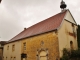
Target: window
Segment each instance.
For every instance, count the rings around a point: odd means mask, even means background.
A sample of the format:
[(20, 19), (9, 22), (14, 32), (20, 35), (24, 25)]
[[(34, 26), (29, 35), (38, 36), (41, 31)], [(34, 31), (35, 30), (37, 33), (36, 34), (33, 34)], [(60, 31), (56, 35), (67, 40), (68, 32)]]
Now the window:
[(23, 43), (23, 50), (26, 50), (26, 43), (27, 42)]
[(73, 43), (74, 42), (70, 41), (70, 47), (72, 51), (73, 49)]
[(12, 60), (12, 57), (9, 59)]
[(7, 46), (7, 50), (9, 50), (9, 46)]
[(15, 45), (12, 45), (12, 51), (15, 51)]
[(6, 59), (7, 60), (7, 56)]
[(72, 26), (73, 32), (75, 35), (75, 26), (72, 22)]
[(13, 60), (16, 60), (16, 57), (14, 57)]

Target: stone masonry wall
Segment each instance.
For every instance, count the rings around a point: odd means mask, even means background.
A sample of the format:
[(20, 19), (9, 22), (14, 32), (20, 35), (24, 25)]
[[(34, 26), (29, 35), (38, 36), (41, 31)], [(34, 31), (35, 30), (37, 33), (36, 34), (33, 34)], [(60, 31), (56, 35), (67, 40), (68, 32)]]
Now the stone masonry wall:
[[(22, 48), (22, 53), (26, 53), (27, 55), (27, 60), (37, 60), (38, 56), (37, 57), (38, 50), (43, 49), (43, 50), (47, 50), (48, 52), (48, 60), (54, 60), (59, 59), (59, 48), (58, 44), (59, 46), (58, 41), (57, 33), (53, 32), (48, 32), (50, 33), (47, 33), (39, 35), (33, 37), (27, 38), (23, 40), (22, 41), (22, 46), (21, 44)], [(26, 42), (26, 49), (27, 50), (23, 51), (23, 43)]]

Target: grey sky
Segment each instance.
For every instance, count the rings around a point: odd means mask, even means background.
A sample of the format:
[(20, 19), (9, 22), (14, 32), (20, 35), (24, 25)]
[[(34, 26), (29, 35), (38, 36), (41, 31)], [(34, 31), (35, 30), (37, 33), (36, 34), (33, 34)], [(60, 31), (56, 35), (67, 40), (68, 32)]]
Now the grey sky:
[[(21, 32), (24, 28), (25, 27), (27, 28), (28, 27), (43, 20), (56, 14), (60, 12), (62, 10), (58, 7), (60, 7), (60, 4), (61, 0), (2, 0), (1, 4), (0, 5), (0, 41), (3, 40), (9, 40), (17, 34)], [(67, 5), (67, 10), (68, 8), (71, 12), (74, 18), (79, 25), (80, 23), (80, 19), (79, 21), (80, 17), (79, 15), (80, 13), (80, 0), (73, 0), (75, 1), (71, 0), (64, 0)]]

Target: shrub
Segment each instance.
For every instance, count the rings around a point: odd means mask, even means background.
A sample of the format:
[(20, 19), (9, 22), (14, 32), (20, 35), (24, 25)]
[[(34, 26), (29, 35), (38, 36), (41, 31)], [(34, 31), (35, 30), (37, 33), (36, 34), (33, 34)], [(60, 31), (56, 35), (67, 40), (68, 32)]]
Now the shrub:
[(66, 60), (75, 59), (73, 58), (77, 59), (80, 58), (80, 47), (78, 50), (74, 50), (68, 51), (65, 47), (63, 50), (63, 56), (59, 59), (62, 60)]
[(65, 47), (63, 50), (63, 54), (62, 58), (59, 59), (61, 60), (69, 60), (69, 57), (70, 53)]

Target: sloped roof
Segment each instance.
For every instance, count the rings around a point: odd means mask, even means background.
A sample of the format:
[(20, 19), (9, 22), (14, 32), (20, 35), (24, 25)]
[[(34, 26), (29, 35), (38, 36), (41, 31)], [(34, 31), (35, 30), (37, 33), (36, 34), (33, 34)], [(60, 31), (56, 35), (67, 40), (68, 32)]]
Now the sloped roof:
[(60, 25), (61, 24), (64, 17), (67, 11), (66, 9), (66, 11), (59, 13), (51, 17), (40, 22), (24, 30), (20, 33), (14, 37), (10, 40), (8, 41), (11, 42), (22, 39), (28, 37), (32, 36), (43, 33), (51, 31), (57, 29)]

